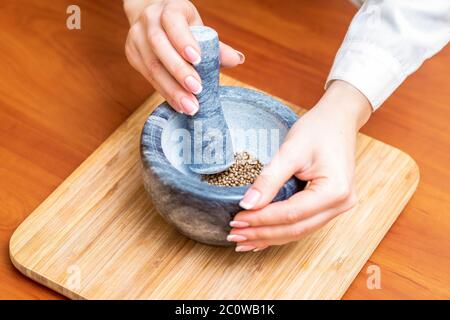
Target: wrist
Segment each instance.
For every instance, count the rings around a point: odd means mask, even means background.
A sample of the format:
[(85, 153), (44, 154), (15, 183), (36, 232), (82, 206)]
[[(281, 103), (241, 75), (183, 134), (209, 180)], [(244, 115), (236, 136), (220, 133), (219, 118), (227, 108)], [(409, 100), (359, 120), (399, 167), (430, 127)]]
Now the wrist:
[(372, 108), (367, 98), (357, 89), (349, 83), (341, 80), (334, 80), (329, 86), (318, 104), (318, 108), (326, 108), (328, 113), (329, 112), (333, 113), (336, 118), (336, 120), (341, 119), (354, 126), (355, 130), (358, 131), (369, 119), (372, 113)]
[(123, 3), (124, 11), (127, 17), (130, 24), (131, 25), (133, 25), (139, 18), (143, 10), (149, 5), (156, 2), (160, 2), (163, 0), (123, 0)]

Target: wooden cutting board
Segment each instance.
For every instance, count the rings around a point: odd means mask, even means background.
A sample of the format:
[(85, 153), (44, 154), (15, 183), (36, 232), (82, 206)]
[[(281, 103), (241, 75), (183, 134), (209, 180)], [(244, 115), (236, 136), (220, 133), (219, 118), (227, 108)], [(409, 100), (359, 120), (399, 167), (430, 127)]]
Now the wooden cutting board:
[[(298, 242), (256, 253), (235, 253), (233, 248), (213, 247), (197, 243), (179, 234), (158, 215), (144, 190), (140, 174), (139, 143), (141, 129), (148, 115), (163, 99), (155, 93), (121, 126), (20, 225), (10, 240), (10, 256), (14, 265), (26, 276), (70, 298), (79, 299), (340, 299), (398, 216), (414, 192), (419, 181), (419, 171), (415, 162), (406, 153), (360, 133), (357, 143), (356, 183), (360, 201), (355, 208), (339, 217), (320, 230)], [(246, 86), (228, 77), (222, 76), (222, 84)], [(295, 106), (289, 105), (299, 113), (305, 111)]]

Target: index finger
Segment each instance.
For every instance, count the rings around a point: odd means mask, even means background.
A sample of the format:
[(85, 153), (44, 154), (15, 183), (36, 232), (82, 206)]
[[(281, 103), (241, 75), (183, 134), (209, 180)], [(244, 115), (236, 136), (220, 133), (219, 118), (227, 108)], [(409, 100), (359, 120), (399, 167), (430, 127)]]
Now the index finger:
[[(196, 64), (200, 63), (200, 48), (197, 42), (194, 38), (189, 28), (189, 13), (185, 12), (186, 8), (181, 8), (178, 6), (168, 6), (163, 11), (161, 15), (161, 24), (167, 35), (171, 43), (179, 54), (185, 59), (195, 65)], [(195, 17), (191, 19), (191, 25), (202, 25), (200, 18)]]
[(258, 210), (245, 210), (238, 213), (230, 224), (231, 227), (260, 226), (264, 226), (286, 224), (291, 224), (310, 217), (318, 213), (338, 205), (340, 201), (324, 188), (320, 188), (320, 183), (314, 180), (306, 189), (295, 194), (289, 199), (272, 203)]

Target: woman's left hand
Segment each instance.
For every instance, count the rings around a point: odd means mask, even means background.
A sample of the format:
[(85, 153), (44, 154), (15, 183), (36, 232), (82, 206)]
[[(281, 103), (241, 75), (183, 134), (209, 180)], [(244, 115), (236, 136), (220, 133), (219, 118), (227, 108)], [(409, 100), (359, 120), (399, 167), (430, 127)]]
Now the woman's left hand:
[[(289, 132), (282, 146), (269, 164), (246, 193), (240, 204), (245, 210), (238, 213), (230, 224), (232, 229), (227, 239), (237, 243), (236, 251), (258, 251), (273, 245), (282, 245), (299, 239), (323, 226), (335, 217), (353, 207), (357, 201), (354, 185), (355, 152), (356, 136), (360, 128), (369, 118), (372, 110), (368, 100), (350, 84), (337, 80), (331, 84), (318, 104), (299, 119)], [(309, 183), (304, 190), (283, 201), (270, 203), (282, 186), (292, 175)]]

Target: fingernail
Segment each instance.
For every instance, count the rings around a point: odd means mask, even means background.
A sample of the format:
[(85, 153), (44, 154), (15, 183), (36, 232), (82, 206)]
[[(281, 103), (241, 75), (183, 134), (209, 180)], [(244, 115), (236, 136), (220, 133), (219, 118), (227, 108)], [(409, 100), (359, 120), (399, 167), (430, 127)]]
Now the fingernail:
[(190, 62), (194, 65), (198, 65), (201, 61), (201, 57), (197, 51), (192, 47), (191, 46), (187, 46), (184, 50), (186, 56)]
[(243, 198), (240, 202), (239, 205), (243, 208), (248, 210), (255, 206), (259, 199), (261, 195), (260, 192), (252, 188), (250, 188), (245, 194)]
[(197, 94), (199, 94), (202, 90), (202, 86), (200, 82), (195, 78), (192, 76), (187, 76), (185, 79), (185, 83), (186, 85), (192, 93)]
[(250, 251), (255, 249), (255, 246), (237, 246), (235, 249), (236, 252), (243, 252)]
[(194, 115), (198, 110), (198, 105), (188, 98), (187, 97), (183, 97), (181, 100), (181, 104), (183, 108), (185, 113), (190, 115)]
[(260, 248), (257, 248), (252, 251), (255, 252), (261, 251), (267, 248), (268, 247), (264, 247)]
[(244, 236), (240, 235), (228, 235), (227, 237), (227, 241), (232, 242), (239, 242), (247, 240), (248, 239)]
[(236, 52), (239, 56), (240, 60), (239, 64), (243, 64), (245, 61), (245, 55), (241, 52), (237, 50), (235, 50)]
[(241, 221), (237, 221), (236, 220), (232, 221), (228, 224), (232, 227), (243, 228), (248, 227), (251, 225), (247, 222)]

